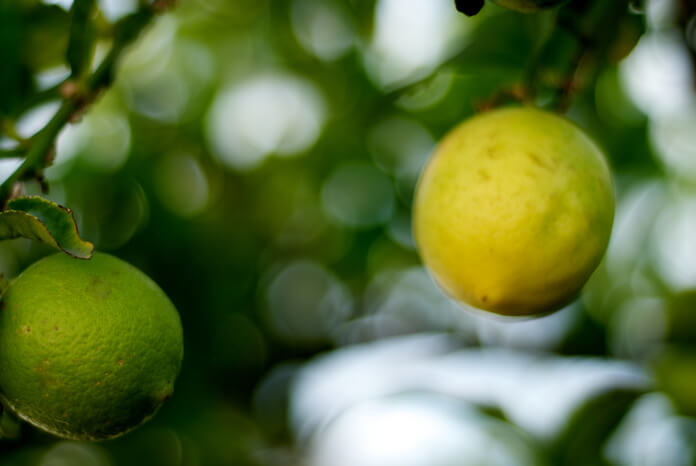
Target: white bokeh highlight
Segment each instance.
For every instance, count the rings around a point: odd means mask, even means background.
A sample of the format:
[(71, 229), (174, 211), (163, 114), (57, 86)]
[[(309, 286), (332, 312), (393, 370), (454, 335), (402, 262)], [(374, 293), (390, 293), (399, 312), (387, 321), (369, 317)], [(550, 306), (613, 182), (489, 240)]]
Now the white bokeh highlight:
[(214, 100), (206, 119), (206, 130), (210, 146), (215, 157), (227, 167), (238, 170), (249, 170), (259, 166), (268, 155), (293, 156), (308, 150), (318, 139), (327, 116), (326, 104), (322, 95), (314, 84), (303, 78), (289, 74), (275, 73), (254, 76), (221, 90)]
[(30, 109), (18, 118), (15, 124), (15, 128), (18, 134), (25, 138), (29, 138), (46, 126), (46, 125), (55, 115), (60, 107), (60, 101), (52, 101), (45, 104)]
[(334, 61), (348, 53), (353, 46), (355, 39), (354, 28), (348, 16), (341, 3), (331, 0), (295, 0), (292, 5), (291, 14), (291, 21), (295, 35), (303, 48), (320, 59), (326, 61)]
[(605, 457), (615, 466), (691, 466), (696, 458), (696, 421), (683, 417), (679, 417), (672, 403), (665, 394), (651, 393), (640, 398), (633, 406), (607, 443), (604, 450)]
[(378, 122), (370, 131), (368, 137), (368, 142), (371, 154), (378, 166), (387, 172), (414, 184), (420, 174), (423, 166), (429, 157), (435, 146), (435, 140), (427, 129), (416, 120), (397, 115), (392, 115)]
[(323, 430), (344, 412), (367, 401), (406, 392), (427, 392), (455, 398), (468, 403), (500, 409), (509, 420), (537, 438), (548, 441), (561, 431), (572, 414), (590, 398), (614, 389), (642, 390), (650, 386), (651, 380), (639, 366), (626, 362), (584, 357), (562, 357), (538, 354), (529, 354), (503, 349), (465, 349), (453, 351), (446, 336), (419, 335), (391, 339), (365, 345), (357, 345), (333, 352), (306, 365), (296, 380), (291, 397), (291, 419), (295, 432), (300, 439), (309, 439)]
[(367, 228), (386, 223), (392, 217), (394, 209), (394, 192), (391, 179), (371, 164), (363, 162), (347, 162), (340, 165), (329, 175), (322, 188), (321, 194), (322, 206), (329, 217), (341, 224), (357, 228)]
[(280, 339), (286, 342), (300, 345), (321, 343), (331, 341), (336, 330), (352, 313), (352, 301), (349, 291), (333, 274), (320, 264), (307, 260), (299, 260), (284, 267), (275, 275), (266, 289), (267, 311), (267, 319), (275, 335)]
[(208, 204), (210, 193), (208, 179), (206, 173), (197, 159), (190, 155), (181, 153), (164, 156), (156, 166), (154, 179), (156, 191), (160, 200), (170, 211), (183, 218), (190, 218), (202, 212)]
[(675, 115), (665, 116), (657, 119), (651, 123), (649, 132), (652, 144), (658, 156), (672, 176), (689, 180), (696, 180), (696, 110), (692, 109)]
[(653, 236), (654, 252), (653, 259), (655, 267), (669, 287), (676, 292), (696, 289), (696, 243), (694, 239), (696, 235), (696, 194), (673, 194), (663, 207), (657, 219)]
[(410, 81), (428, 73), (459, 47), (464, 45), (465, 34), (471, 22), (462, 22), (460, 16), (453, 13), (452, 2), (448, 0), (380, 0), (377, 5), (375, 15), (374, 33), (370, 44), (365, 52), (365, 62), (368, 73), (376, 83), (384, 87), (390, 87)]
[(412, 395), (366, 401), (349, 409), (335, 420), (327, 429), (319, 433), (311, 447), (309, 466), (449, 466), (462, 464), (496, 466), (533, 466), (538, 464), (538, 460), (518, 431), (503, 422), (486, 418), (464, 403), (420, 395)]
[(679, 113), (693, 107), (695, 100), (692, 84), (692, 74), (688, 51), (679, 36), (677, 32), (650, 32), (641, 38), (639, 42), (631, 53), (620, 65), (620, 78), (628, 94), (639, 108), (646, 114), (652, 118), (662, 118)]

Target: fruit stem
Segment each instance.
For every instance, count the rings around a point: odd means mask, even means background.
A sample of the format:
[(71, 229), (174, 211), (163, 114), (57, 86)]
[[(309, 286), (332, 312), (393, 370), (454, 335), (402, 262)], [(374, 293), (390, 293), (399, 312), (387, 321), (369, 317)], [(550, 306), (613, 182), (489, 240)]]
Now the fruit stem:
[(558, 17), (557, 26), (562, 27), (572, 34), (576, 41), (574, 50), (570, 53), (564, 69), (560, 74), (561, 78), (552, 88), (553, 92), (550, 105), (557, 113), (565, 113), (572, 102), (574, 95), (586, 88), (589, 83), (593, 81), (598, 70), (597, 65), (613, 44), (620, 18), (628, 11), (629, 0), (620, 0), (613, 2), (598, 0), (583, 6), (581, 12), (566, 11), (562, 10)]

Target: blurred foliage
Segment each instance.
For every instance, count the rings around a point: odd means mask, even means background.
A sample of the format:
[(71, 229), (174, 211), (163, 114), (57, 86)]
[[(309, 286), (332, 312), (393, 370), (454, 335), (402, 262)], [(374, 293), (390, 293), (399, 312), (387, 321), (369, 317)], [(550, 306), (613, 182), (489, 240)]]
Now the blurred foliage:
[[(49, 199), (74, 210), (81, 237), (143, 269), (168, 293), (182, 316), (186, 356), (174, 397), (143, 427), (119, 439), (98, 444), (64, 443), (24, 424), (20, 440), (0, 440), (1, 465), (301, 465), (310, 447), (288, 420), (295, 377), (317, 355), (422, 332), (447, 334), (461, 347), (511, 347), (516, 350), (627, 361), (654, 377), (654, 388), (675, 403), (669, 419), (675, 429), (673, 451), (650, 465), (694, 464), (687, 454), (696, 412), (696, 289), (694, 132), (694, 113), (694, 12), (690, 2), (574, 0), (557, 9), (524, 16), (489, 3), (472, 19), (458, 13), (450, 0), (180, 0), (175, 9), (156, 18), (119, 61), (114, 82), (85, 113), (59, 132), (54, 164), (45, 171)], [(411, 198), (419, 172), (435, 142), (451, 127), (480, 109), (521, 101), (564, 111), (604, 147), (614, 171), (619, 202), (614, 235), (607, 256), (576, 304), (556, 315), (528, 322), (491, 320), (448, 301), (422, 271), (410, 231)], [(0, 0), (0, 172), (8, 175), (23, 144), (55, 114), (65, 81), (89, 72), (129, 24), (144, 19), (130, 15), (138, 2), (76, 1), (73, 13), (69, 1)], [(618, 388), (598, 393), (579, 404), (553, 439), (533, 439), (490, 406), (481, 406), (482, 425), (505, 426), (508, 437), (524, 439), (524, 447), (551, 465), (635, 464), (607, 453), (619, 425), (630, 418), (644, 390)], [(0, 242), (0, 271), (10, 278), (49, 251), (43, 246), (20, 239)], [(38, 195), (42, 185), (29, 179), (24, 192)]]

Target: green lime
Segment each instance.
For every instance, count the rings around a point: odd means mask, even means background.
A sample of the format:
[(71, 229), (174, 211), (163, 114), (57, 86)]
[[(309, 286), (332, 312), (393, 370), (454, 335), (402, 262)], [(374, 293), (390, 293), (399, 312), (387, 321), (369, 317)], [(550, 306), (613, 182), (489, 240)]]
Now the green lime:
[(74, 259), (64, 254), (53, 255), (36, 262), (15, 279), (4, 294), (0, 316), (0, 394), (2, 401), (22, 419), (45, 431), (66, 438), (92, 440), (110, 438), (127, 432), (151, 417), (172, 392), (183, 358), (182, 328), (177, 311), (165, 294), (151, 279), (134, 267), (110, 255), (97, 253), (88, 261)]

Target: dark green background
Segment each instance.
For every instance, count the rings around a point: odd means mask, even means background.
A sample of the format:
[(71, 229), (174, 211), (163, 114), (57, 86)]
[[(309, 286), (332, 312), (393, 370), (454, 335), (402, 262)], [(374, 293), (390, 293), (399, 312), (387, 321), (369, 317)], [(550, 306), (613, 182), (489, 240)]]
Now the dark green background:
[[(540, 464), (639, 464), (607, 454), (606, 445), (624, 415), (647, 395), (674, 403), (665, 422), (677, 425), (656, 440), (658, 454), (640, 465), (694, 464), (696, 433), (696, 287), (692, 254), (696, 196), (694, 114), (687, 99), (671, 111), (660, 95), (689, 87), (650, 75), (670, 66), (668, 53), (679, 49), (678, 64), (691, 70), (678, 16), (652, 14), (649, 26), (644, 11), (625, 2), (575, 1), (547, 13), (524, 15), (489, 4), (474, 18), (463, 17), (448, 2), (451, 30), (433, 30), (433, 43), (449, 36), (447, 56), (400, 75), (390, 84), (375, 79), (375, 62), (388, 68), (386, 58), (370, 54), (377, 3), (369, 0), (302, 1), (264, 0), (182, 0), (174, 11), (158, 18), (123, 59), (114, 86), (89, 110), (86, 117), (60, 136), (56, 166), (48, 171), (49, 198), (73, 209), (83, 238), (144, 270), (167, 292), (182, 316), (186, 354), (175, 394), (152, 421), (122, 438), (93, 445), (65, 443), (25, 426), (21, 440), (0, 442), (1, 465), (294, 465), (309, 464), (312, 447), (301, 441), (287, 418), (293, 377), (314, 357), (365, 343), (423, 333), (448, 334), (455, 349), (502, 348), (573, 364), (574, 357), (621, 360), (646, 373), (651, 383), (637, 389), (606, 388), (583, 399), (550, 440), (514, 430), (491, 434), (495, 446), (517, 431)], [(452, 306), (425, 279), (409, 232), (411, 199), (418, 169), (432, 146), (447, 130), (486, 104), (508, 102), (510, 89), (521, 82), (531, 85), (537, 106), (568, 105), (567, 115), (587, 130), (606, 151), (615, 176), (618, 199), (617, 223), (609, 253), (577, 302), (553, 326), (513, 330), (509, 339), (500, 336), (516, 322), (492, 320)], [(253, 168), (225, 165), (208, 136), (212, 107), (228, 89), (266, 79), (313, 90), (320, 100), (320, 131), (316, 140), (290, 155), (276, 154), (279, 143)], [(64, 9), (34, 1), (0, 0), (0, 117), (21, 122), (40, 88), (37, 76), (64, 63), (71, 21)], [(323, 7), (348, 29), (350, 42), (317, 56), (301, 31)], [(11, 277), (49, 251), (24, 239), (0, 243), (0, 270)], [(654, 63), (643, 70), (656, 98), (640, 101), (624, 85), (637, 73), (635, 44), (643, 56), (653, 52)], [(482, 431), (495, 418), (514, 425), (501, 407), (480, 406)], [(559, 90), (577, 66), (580, 88), (567, 103)], [(289, 103), (281, 95), (262, 111), (287, 115)], [(338, 314), (330, 326), (318, 325), (326, 308)], [(322, 45), (336, 30), (335, 25), (317, 36)], [(291, 137), (304, 131), (281, 119)], [(105, 38), (109, 30), (102, 21), (95, 26)], [(36, 194), (39, 186), (29, 181), (25, 190)], [(668, 48), (649, 48), (662, 39)], [(390, 307), (380, 305), (390, 291)], [(466, 457), (453, 464), (472, 465)], [(410, 57), (417, 63), (420, 45)]]

